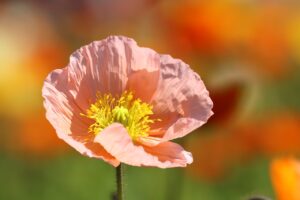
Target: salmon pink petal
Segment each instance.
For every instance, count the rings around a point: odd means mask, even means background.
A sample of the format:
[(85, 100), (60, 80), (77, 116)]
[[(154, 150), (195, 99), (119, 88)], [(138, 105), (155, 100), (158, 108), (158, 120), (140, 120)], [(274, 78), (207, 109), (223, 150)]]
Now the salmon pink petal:
[(164, 140), (169, 140), (182, 137), (199, 127), (205, 123), (213, 113), (212, 108), (213, 104), (210, 98), (207, 90), (199, 75), (192, 71), (189, 66), (180, 60), (167, 55), (162, 55), (161, 60), (160, 77), (157, 88), (152, 98), (151, 102), (154, 106), (154, 111), (157, 117), (163, 120), (154, 126), (154, 129), (157, 128), (158, 132), (162, 132), (162, 127), (164, 130), (164, 135), (162, 136)]
[(140, 70), (140, 71), (133, 73), (130, 75), (128, 80), (126, 89), (133, 92), (135, 96), (140, 97), (138, 98), (145, 102), (149, 102), (151, 98), (157, 87), (159, 78), (159, 71), (149, 72), (145, 70)]
[(44, 83), (42, 91), (42, 95), (44, 98), (44, 105), (46, 109), (46, 114), (49, 119), (50, 123), (55, 123), (54, 129), (60, 129), (64, 130), (64, 135), (72, 134), (75, 135), (84, 135), (88, 134), (87, 130), (89, 126), (89, 122), (87, 118), (80, 116), (80, 112), (81, 113), (85, 112), (77, 105), (75, 100), (68, 89), (68, 81), (65, 77), (67, 73), (67, 69), (59, 69), (55, 70), (49, 74)]
[(108, 152), (121, 162), (129, 165), (138, 166), (153, 166), (163, 168), (180, 167), (184, 167), (188, 164), (192, 163), (193, 159), (190, 153), (185, 151), (180, 145), (170, 142), (163, 142), (156, 146), (152, 147), (145, 146), (138, 144), (133, 143), (133, 142), (123, 125), (115, 123), (105, 129), (96, 136), (94, 142), (102, 145), (107, 152)]
[[(144, 48), (137, 46), (136, 42), (130, 38), (119, 36), (112, 36), (100, 41), (95, 41), (88, 45), (82, 47), (71, 55), (70, 59), (70, 63), (68, 67), (68, 72), (69, 80), (73, 83), (69, 89), (73, 92), (74, 98), (78, 100), (78, 104), (85, 110), (87, 109), (90, 102), (94, 102), (97, 92), (104, 93), (109, 93), (113, 95), (120, 95), (126, 88), (135, 93), (143, 100), (143, 94), (152, 94), (154, 90), (149, 83), (153, 85), (158, 79), (159, 75), (160, 57), (156, 52), (148, 48)], [(144, 84), (148, 83), (148, 87), (141, 88), (141, 83), (137, 83), (137, 81), (141, 81), (140, 76), (143, 76)]]
[(158, 137), (154, 137), (148, 136), (146, 137), (140, 137), (138, 138), (138, 142), (146, 146), (151, 146), (149, 147), (155, 146), (161, 143), (162, 141), (162, 139)]
[(46, 116), (52, 125), (56, 130), (58, 137), (62, 139), (82, 154), (87, 156), (92, 157), (100, 158), (110, 163), (115, 166), (116, 166), (120, 163), (99, 145), (92, 144), (92, 136), (87, 132), (89, 125), (87, 119), (79, 115), (81, 110), (72, 97), (66, 86), (67, 86), (67, 79), (64, 78), (67, 72), (66, 69), (58, 69), (49, 74), (45, 81), (44, 86), (42, 92), (44, 99), (44, 105), (46, 109)]

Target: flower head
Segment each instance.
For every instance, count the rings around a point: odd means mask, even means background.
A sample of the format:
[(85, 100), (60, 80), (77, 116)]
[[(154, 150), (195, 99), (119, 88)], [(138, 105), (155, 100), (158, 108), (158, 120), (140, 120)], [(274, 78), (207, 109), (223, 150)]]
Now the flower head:
[(206, 89), (199, 76), (191, 70), (189, 66), (178, 59), (174, 59), (167, 55), (161, 55), (150, 49), (139, 47), (134, 40), (121, 36), (111, 36), (103, 40), (94, 42), (79, 49), (72, 54), (68, 66), (62, 69), (57, 69), (51, 72), (46, 79), (43, 88), (44, 105), (46, 109), (46, 116), (55, 129), (58, 136), (82, 154), (91, 157), (102, 159), (114, 166), (118, 166), (120, 162), (136, 166), (154, 166), (162, 168), (177, 167), (183, 167), (192, 162), (192, 155), (177, 144), (169, 141), (176, 138), (182, 137), (204, 124), (212, 114), (212, 102)]

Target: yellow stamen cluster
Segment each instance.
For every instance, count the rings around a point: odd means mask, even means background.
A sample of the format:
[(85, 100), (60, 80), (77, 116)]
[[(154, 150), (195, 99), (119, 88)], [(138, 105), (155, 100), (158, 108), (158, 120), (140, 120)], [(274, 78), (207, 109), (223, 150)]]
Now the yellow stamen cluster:
[(82, 114), (82, 115), (94, 120), (96, 122), (89, 127), (89, 132), (96, 134), (100, 133), (103, 129), (107, 127), (114, 122), (118, 122), (124, 125), (132, 139), (135, 140), (141, 136), (147, 136), (150, 129), (150, 124), (151, 124), (158, 120), (154, 120), (149, 118), (152, 114), (153, 116), (152, 106), (148, 104), (143, 102), (139, 99), (134, 99), (132, 92), (125, 91), (120, 97), (114, 97), (110, 94), (106, 94), (102, 95), (97, 93), (97, 99), (95, 103), (91, 104), (90, 108), (87, 110), (86, 114)]

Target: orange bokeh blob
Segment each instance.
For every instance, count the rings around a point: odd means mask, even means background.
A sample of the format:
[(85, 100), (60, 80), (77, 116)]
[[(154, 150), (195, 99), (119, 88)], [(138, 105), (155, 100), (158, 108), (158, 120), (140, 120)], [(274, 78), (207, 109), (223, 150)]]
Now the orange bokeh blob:
[(10, 148), (17, 153), (22, 153), (30, 155), (39, 156), (49, 156), (54, 155), (58, 153), (62, 153), (66, 151), (66, 144), (59, 139), (58, 139), (54, 129), (52, 128), (50, 124), (46, 119), (43, 112), (39, 112), (41, 113), (31, 115), (21, 119), (19, 126), (14, 134), (10, 139)]
[(300, 198), (300, 161), (295, 159), (295, 158), (290, 157), (286, 157), (286, 158), (275, 159), (271, 164), (271, 178), (272, 182), (277, 198), (277, 200), (299, 200)]
[(234, 164), (243, 163), (252, 159), (258, 156), (263, 156), (271, 158), (275, 156), (291, 154), (296, 155), (300, 155), (300, 116), (295, 113), (277, 113), (265, 119), (258, 119), (227, 127), (221, 126), (216, 128), (214, 134), (203, 136), (200, 134), (189, 143), (189, 148), (194, 154), (194, 165), (188, 168), (192, 171), (191, 172), (198, 175), (203, 178), (210, 179), (215, 179), (220, 177), (226, 173)]

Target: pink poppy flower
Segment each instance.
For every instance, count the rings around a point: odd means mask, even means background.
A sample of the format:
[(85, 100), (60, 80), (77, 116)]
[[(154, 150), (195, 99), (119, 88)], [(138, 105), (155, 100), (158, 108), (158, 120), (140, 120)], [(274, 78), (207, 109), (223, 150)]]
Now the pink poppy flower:
[(192, 155), (177, 144), (169, 141), (173, 139), (182, 137), (204, 124), (212, 114), (211, 108), (213, 104), (205, 87), (199, 76), (191, 70), (189, 66), (180, 60), (172, 58), (168, 55), (161, 55), (150, 49), (139, 47), (134, 40), (121, 36), (111, 36), (103, 40), (94, 42), (82, 47), (71, 55), (70, 62), (66, 68), (53, 70), (45, 80), (42, 92), (44, 99), (44, 105), (46, 109), (46, 116), (55, 129), (58, 136), (82, 154), (91, 157), (102, 159), (116, 167), (120, 162), (135, 166), (153, 166), (162, 168), (179, 167), (184, 167), (193, 161)]

